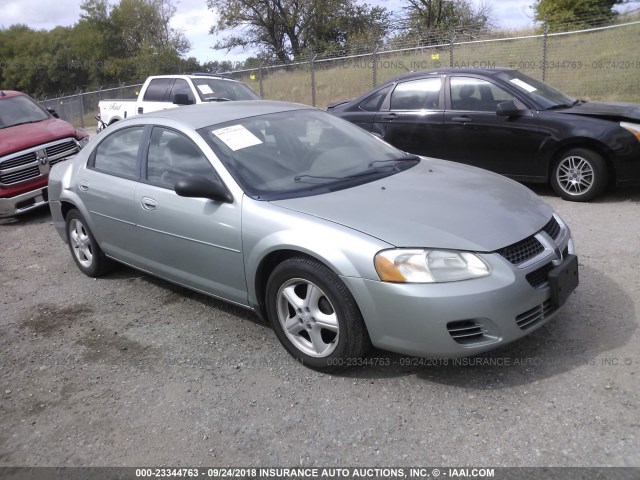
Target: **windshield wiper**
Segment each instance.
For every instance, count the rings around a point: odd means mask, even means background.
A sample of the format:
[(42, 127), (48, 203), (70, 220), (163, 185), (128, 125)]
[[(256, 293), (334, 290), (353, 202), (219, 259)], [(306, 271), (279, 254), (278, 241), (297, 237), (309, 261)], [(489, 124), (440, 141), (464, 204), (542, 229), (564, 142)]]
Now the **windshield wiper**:
[(209, 102), (210, 101), (231, 101), (233, 100), (225, 97), (210, 97), (205, 99), (205, 101)]
[(397, 162), (412, 161), (420, 161), (420, 158), (417, 156), (412, 156), (403, 157), (390, 159), (379, 160), (375, 160), (369, 163), (368, 166), (371, 167), (375, 164), (378, 163)]
[[(327, 176), (303, 175), (294, 177), (294, 181), (299, 182), (304, 182), (304, 179), (334, 180), (342, 181), (370, 175), (375, 174), (379, 174), (383, 172), (387, 171), (388, 166), (383, 167), (371, 168), (362, 172), (350, 175), (342, 176), (343, 177)], [(394, 168), (396, 167), (392, 166)]]
[[(332, 180), (340, 180), (344, 177), (323, 176), (307, 175), (300, 175), (295, 177), (294, 176), (294, 181), (297, 182), (302, 182), (306, 181), (303, 179), (307, 179)], [(314, 182), (310, 182), (308, 183), (312, 183)]]

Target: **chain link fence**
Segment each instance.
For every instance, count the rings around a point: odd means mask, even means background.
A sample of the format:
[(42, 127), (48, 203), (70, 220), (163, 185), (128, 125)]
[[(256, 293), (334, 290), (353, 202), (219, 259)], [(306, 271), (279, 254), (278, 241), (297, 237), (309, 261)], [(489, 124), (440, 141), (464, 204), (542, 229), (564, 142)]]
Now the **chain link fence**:
[[(505, 67), (514, 68), (541, 80), (577, 98), (613, 101), (640, 102), (640, 51), (636, 48), (640, 43), (640, 20), (606, 26), (599, 26), (568, 32), (550, 33), (545, 26), (540, 33), (501, 38), (465, 39), (456, 38), (455, 31), (449, 41), (433, 45), (397, 45), (348, 55), (319, 57), (312, 54), (300, 61), (284, 64), (265, 64), (255, 68), (235, 71), (226, 74), (249, 85), (265, 99), (296, 102), (324, 108), (331, 103), (356, 97), (396, 76), (412, 71), (444, 67), (463, 68), (480, 68)], [(107, 99), (135, 98), (141, 84), (135, 84), (42, 100), (43, 105), (57, 110), (61, 118), (83, 128), (95, 126), (98, 102)]]

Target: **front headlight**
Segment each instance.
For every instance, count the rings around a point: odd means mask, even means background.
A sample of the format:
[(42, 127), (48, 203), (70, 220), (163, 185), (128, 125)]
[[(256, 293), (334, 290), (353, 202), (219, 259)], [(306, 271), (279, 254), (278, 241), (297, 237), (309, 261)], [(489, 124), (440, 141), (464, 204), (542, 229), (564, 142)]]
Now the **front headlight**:
[(640, 124), (631, 123), (627, 122), (620, 122), (620, 126), (625, 129), (629, 131), (631, 133), (640, 141)]
[(382, 281), (400, 283), (430, 283), (451, 282), (488, 276), (490, 272), (489, 266), (475, 253), (438, 250), (412, 249), (394, 249), (381, 251), (375, 256), (374, 263), (377, 273)]

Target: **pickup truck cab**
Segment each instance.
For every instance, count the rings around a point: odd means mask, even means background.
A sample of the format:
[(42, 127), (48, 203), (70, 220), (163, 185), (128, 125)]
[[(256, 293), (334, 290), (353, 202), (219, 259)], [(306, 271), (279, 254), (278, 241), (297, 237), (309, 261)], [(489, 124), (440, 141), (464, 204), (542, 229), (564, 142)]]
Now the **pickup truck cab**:
[(58, 118), (56, 112), (46, 110), (30, 97), (18, 91), (0, 90), (0, 218), (14, 216), (47, 204), (48, 200), (47, 187), (49, 170), (52, 166), (73, 156), (88, 142), (88, 135), (75, 129), (72, 125)]
[(257, 100), (261, 99), (251, 88), (239, 81), (215, 75), (193, 74), (191, 75), (165, 75), (148, 77), (141, 89), (137, 99), (125, 100), (104, 100), (99, 102), (99, 111), (100, 125), (105, 126), (132, 116), (176, 107), (182, 105), (186, 105), (220, 101), (243, 100)]

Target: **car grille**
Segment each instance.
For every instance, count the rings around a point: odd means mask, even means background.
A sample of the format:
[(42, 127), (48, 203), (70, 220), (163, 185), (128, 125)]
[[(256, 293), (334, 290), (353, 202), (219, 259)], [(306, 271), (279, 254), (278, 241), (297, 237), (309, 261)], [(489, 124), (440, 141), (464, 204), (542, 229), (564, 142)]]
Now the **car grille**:
[(552, 239), (557, 240), (558, 237), (561, 231), (561, 227), (560, 225), (555, 218), (556, 217), (552, 217), (550, 221), (544, 226), (542, 230), (546, 232)]
[(536, 288), (546, 284), (548, 281), (548, 276), (549, 272), (553, 269), (553, 264), (550, 262), (543, 266), (533, 271), (526, 275), (526, 278), (530, 285)]
[[(68, 138), (33, 147), (24, 152), (17, 155), (13, 155), (9, 158), (5, 160), (0, 160), (0, 184), (10, 185), (26, 181), (46, 175), (49, 171), (49, 167), (66, 159), (70, 156), (76, 154), (80, 149), (76, 141), (71, 138)], [(44, 156), (41, 156), (42, 163), (38, 158), (37, 152), (44, 149)], [(6, 170), (18, 169), (14, 171), (8, 172), (6, 171)]]
[(447, 329), (453, 340), (460, 344), (467, 345), (480, 342), (486, 340), (485, 335), (487, 332), (483, 325), (474, 320), (461, 320), (447, 323)]
[(50, 146), (46, 148), (46, 153), (48, 157), (52, 157), (63, 154), (70, 154), (77, 153), (78, 149), (77, 143), (72, 140)]
[(0, 163), (0, 170), (12, 168), (32, 163), (36, 161), (36, 156), (35, 152), (30, 152)]
[(511, 263), (517, 265), (522, 263), (536, 256), (544, 251), (544, 247), (535, 237), (531, 236), (523, 240), (496, 251)]
[(554, 312), (557, 310), (557, 306), (553, 305), (550, 299), (544, 302), (544, 303), (524, 312), (516, 317), (516, 322), (519, 328), (523, 330), (527, 330), (537, 325), (543, 321)]
[(38, 177), (40, 174), (40, 170), (38, 166), (32, 166), (13, 173), (7, 174), (0, 176), (0, 183), (7, 185), (17, 183)]

